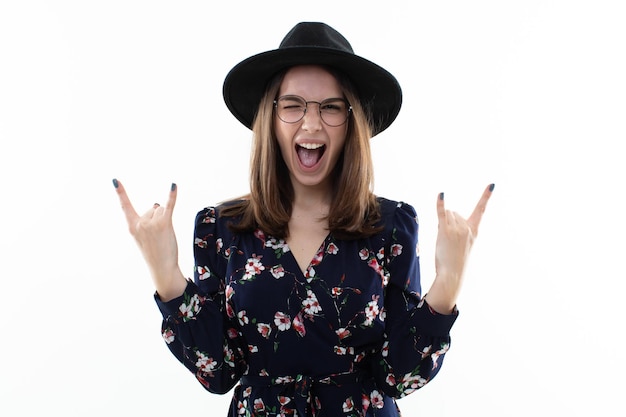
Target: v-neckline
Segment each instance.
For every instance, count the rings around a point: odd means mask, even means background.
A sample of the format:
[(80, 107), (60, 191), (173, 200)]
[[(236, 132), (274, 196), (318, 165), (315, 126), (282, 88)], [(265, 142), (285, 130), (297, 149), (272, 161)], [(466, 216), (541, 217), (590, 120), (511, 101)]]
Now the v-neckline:
[[(325, 248), (327, 242), (330, 237), (330, 233), (328, 233), (321, 242), (309, 260), (305, 268), (303, 269), (288, 242), (285, 239), (285, 243), (287, 246), (289, 255), (302, 277), (306, 279), (310, 278), (309, 276), (309, 272), (313, 266), (318, 254)], [(323, 258), (323, 253), (320, 261), (315, 265), (319, 265)]]

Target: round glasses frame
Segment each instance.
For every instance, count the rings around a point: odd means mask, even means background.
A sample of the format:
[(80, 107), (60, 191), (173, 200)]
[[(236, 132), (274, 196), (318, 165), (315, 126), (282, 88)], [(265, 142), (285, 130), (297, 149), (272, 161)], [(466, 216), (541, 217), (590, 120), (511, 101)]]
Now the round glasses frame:
[(285, 123), (292, 124), (299, 122), (303, 119), (308, 109), (309, 103), (314, 103), (318, 105), (318, 110), (321, 120), (327, 125), (333, 127), (337, 127), (346, 123), (350, 116), (352, 109), (348, 101), (342, 98), (332, 98), (326, 99), (321, 102), (315, 101), (307, 101), (302, 97), (295, 95), (286, 95), (277, 98), (274, 102), (274, 108), (279, 119)]

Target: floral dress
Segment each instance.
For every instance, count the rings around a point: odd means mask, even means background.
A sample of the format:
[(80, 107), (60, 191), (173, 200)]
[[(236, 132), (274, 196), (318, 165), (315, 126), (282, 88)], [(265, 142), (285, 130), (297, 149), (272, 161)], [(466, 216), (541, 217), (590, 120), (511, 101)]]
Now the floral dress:
[(329, 233), (303, 274), (285, 241), (265, 234), (260, 230), (247, 234), (232, 234), (227, 225), (235, 219), (218, 216), (220, 207), (204, 208), (196, 217), (194, 240), (195, 274), (181, 297), (163, 303), (155, 294), (156, 302), (163, 316), (162, 334), (170, 350), (209, 392), (223, 394), (235, 387), (228, 416), (310, 416), (325, 417), (348, 416), (400, 416), (395, 399), (408, 395), (428, 383), (438, 372), (450, 344), (449, 332), (458, 314), (444, 315), (435, 313), (421, 297), (416, 213), (410, 205), (379, 198), (385, 231), (371, 237), (357, 240), (338, 240)]

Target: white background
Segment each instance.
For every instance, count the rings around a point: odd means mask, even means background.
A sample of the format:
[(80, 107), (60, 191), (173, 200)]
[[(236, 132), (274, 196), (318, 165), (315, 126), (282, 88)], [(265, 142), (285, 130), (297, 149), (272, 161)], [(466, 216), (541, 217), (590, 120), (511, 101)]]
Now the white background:
[(624, 335), (622, 300), (624, 274), (624, 156), (626, 100), (626, 13), (620, 1), (324, 1), (32, 1), (0, 1), (0, 335), (0, 414), (6, 416), (225, 415), (229, 397), (208, 394), (170, 354), (160, 336), (160, 317), (152, 298), (153, 288), (141, 256), (128, 232), (110, 179), (122, 180), (139, 212), (165, 200), (171, 181), (180, 186), (175, 218), (183, 270), (192, 273), (192, 231), (194, 214), (203, 207), (246, 192), (250, 135), (228, 112), (220, 96), (223, 79), (232, 66), (252, 54), (276, 48), (286, 32), (301, 20), (324, 21), (344, 33), (358, 54), (378, 63), (397, 76), (404, 90), (404, 106), (395, 124), (373, 140), (377, 194), (411, 203), (420, 215), (423, 285), (427, 289), (432, 280), (437, 193), (444, 190), (448, 207), (468, 216), (486, 184), (497, 183), (471, 258), (459, 307), (462, 312), (452, 332), (453, 344), (440, 375), (429, 385), (399, 403), (406, 416), (581, 416), (623, 413)]

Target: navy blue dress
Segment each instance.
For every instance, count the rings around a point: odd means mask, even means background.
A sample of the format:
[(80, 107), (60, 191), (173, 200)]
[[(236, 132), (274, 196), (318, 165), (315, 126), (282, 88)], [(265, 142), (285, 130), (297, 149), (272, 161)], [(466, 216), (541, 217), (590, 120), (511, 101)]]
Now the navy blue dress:
[(228, 416), (309, 416), (326, 417), (349, 416), (399, 416), (395, 400), (419, 389), (435, 377), (450, 345), (449, 332), (458, 314), (440, 315), (430, 308), (421, 295), (417, 239), (418, 223), (414, 209), (409, 205), (379, 198), (383, 214), (384, 231), (369, 238), (354, 240), (339, 240), (329, 234), (303, 274), (285, 241), (268, 236), (260, 230), (247, 234), (232, 234), (227, 227), (232, 218), (219, 217), (219, 207), (204, 208), (196, 217), (194, 241), (195, 273), (182, 296), (165, 303), (155, 296), (159, 308), (163, 315), (162, 334), (170, 350), (209, 392), (224, 394), (236, 386)]

